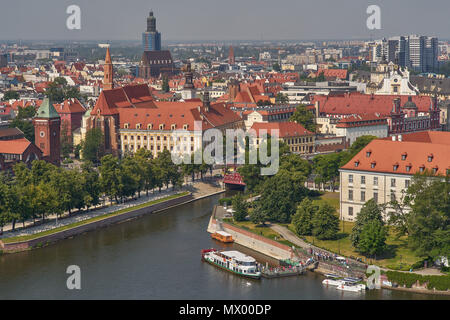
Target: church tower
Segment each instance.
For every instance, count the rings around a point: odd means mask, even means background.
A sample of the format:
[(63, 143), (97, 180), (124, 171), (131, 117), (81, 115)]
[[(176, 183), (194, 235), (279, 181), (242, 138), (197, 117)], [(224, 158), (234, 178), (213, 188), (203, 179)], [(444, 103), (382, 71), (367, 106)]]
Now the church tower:
[(106, 53), (104, 68), (103, 90), (110, 90), (114, 88), (113, 77), (113, 67), (109, 48), (108, 46)]
[(33, 124), (35, 129), (35, 145), (42, 151), (44, 159), (45, 160), (59, 166), (60, 162), (60, 127), (61, 121), (60, 117), (49, 98), (45, 98), (36, 113), (36, 115), (33, 120)]

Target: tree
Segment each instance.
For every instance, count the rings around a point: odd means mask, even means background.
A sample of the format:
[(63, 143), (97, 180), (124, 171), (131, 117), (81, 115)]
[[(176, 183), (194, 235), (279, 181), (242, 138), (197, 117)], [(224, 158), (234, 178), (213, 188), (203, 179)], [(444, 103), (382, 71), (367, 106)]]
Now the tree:
[(119, 160), (115, 157), (111, 155), (106, 155), (101, 158), (101, 166), (99, 167), (100, 175), (100, 182), (102, 191), (111, 199), (114, 198), (118, 204), (118, 197), (120, 194), (121, 189), (120, 185), (119, 176), (120, 175)]
[(386, 240), (387, 234), (386, 227), (378, 220), (372, 220), (367, 223), (363, 227), (359, 236), (359, 241), (357, 247), (357, 251), (363, 254), (372, 256), (383, 253), (386, 249)]
[(296, 213), (292, 218), (292, 224), (294, 227), (296, 233), (301, 236), (312, 235), (312, 220), (316, 211), (317, 211), (317, 206), (314, 206), (309, 198), (305, 197), (302, 201), (298, 207)]
[(443, 177), (431, 176), (428, 172), (414, 176), (404, 198), (402, 206), (411, 210), (404, 212), (404, 227), (407, 232), (409, 244), (416, 253), (421, 256), (429, 256), (433, 257), (446, 256), (450, 255), (450, 198), (449, 194), (450, 190), (450, 186), (449, 176)]
[(342, 152), (340, 153), (332, 153), (324, 155), (320, 155), (316, 156), (313, 160), (313, 169), (315, 176), (315, 183), (322, 183), (324, 184), (330, 182), (333, 189), (334, 190), (337, 181), (339, 177), (339, 170), (342, 157)]
[(323, 202), (319, 207), (312, 219), (312, 223), (313, 227), (312, 232), (314, 236), (321, 240), (335, 239), (337, 234), (339, 230), (339, 220), (336, 214), (336, 209), (326, 202)]
[(297, 106), (296, 110), (289, 120), (297, 123), (302, 125), (308, 130), (312, 132), (316, 132), (315, 115), (310, 111), (309, 111), (305, 105), (301, 104), (301, 105)]
[(261, 198), (259, 201), (259, 209), (264, 213), (268, 220), (285, 223), (289, 223), (293, 214), (295, 213), (298, 201), (299, 202), (306, 196), (307, 192), (306, 188), (300, 183), (292, 177), (291, 173), (284, 170), (282, 170), (274, 176), (265, 180), (262, 187)]
[(20, 99), (20, 95), (19, 93), (15, 91), (10, 90), (5, 92), (2, 100), (5, 101), (11, 100), (12, 99), (16, 100)]
[(45, 92), (46, 96), (50, 98), (54, 103), (62, 103), (64, 100), (72, 98), (81, 99), (82, 96), (78, 88), (70, 86), (69, 87), (66, 79), (62, 77), (56, 77), (54, 81), (49, 84)]
[(289, 102), (288, 96), (279, 92), (278, 94), (277, 92), (276, 98), (276, 102), (281, 104), (285, 104)]
[(86, 132), (86, 136), (85, 139), (82, 143), (82, 147), (81, 152), (82, 152), (83, 160), (90, 161), (97, 164), (104, 154), (104, 137), (102, 132), (100, 128), (92, 128)]
[(68, 158), (70, 153), (72, 150), (72, 141), (71, 136), (69, 132), (69, 126), (68, 121), (63, 120), (62, 122), (61, 129), (60, 141), (61, 149), (61, 153), (64, 158)]
[(248, 214), (248, 209), (247, 204), (244, 198), (241, 193), (236, 194), (232, 199), (232, 203), (233, 211), (234, 211), (233, 216), (235, 221), (244, 221), (246, 217)]
[(365, 203), (358, 214), (354, 225), (352, 229), (351, 238), (352, 243), (353, 247), (357, 248), (360, 240), (360, 236), (363, 229), (369, 222), (375, 221), (379, 221), (383, 226), (384, 224), (382, 216), (382, 210), (381, 206), (377, 205), (377, 204), (373, 198)]
[(264, 211), (261, 210), (259, 206), (258, 206), (251, 212), (250, 216), (250, 220), (255, 224), (258, 225), (260, 224), (265, 225), (265, 221), (267, 220), (267, 216)]
[(92, 162), (87, 161), (82, 164), (81, 169), (81, 185), (84, 192), (84, 203), (87, 207), (92, 206), (99, 204), (100, 197), (101, 191), (101, 187), (99, 174), (94, 168)]
[(279, 63), (274, 63), (272, 66), (273, 70), (277, 72), (280, 72), (281, 71), (281, 67), (280, 67)]
[(170, 88), (168, 78), (167, 76), (163, 76), (162, 83), (162, 91), (166, 93), (170, 91)]
[(31, 142), (34, 142), (35, 138), (35, 130), (32, 121), (27, 120), (23, 120), (16, 117), (16, 118), (11, 121), (9, 125), (10, 128), (17, 128), (21, 130), (24, 134), (27, 139)]

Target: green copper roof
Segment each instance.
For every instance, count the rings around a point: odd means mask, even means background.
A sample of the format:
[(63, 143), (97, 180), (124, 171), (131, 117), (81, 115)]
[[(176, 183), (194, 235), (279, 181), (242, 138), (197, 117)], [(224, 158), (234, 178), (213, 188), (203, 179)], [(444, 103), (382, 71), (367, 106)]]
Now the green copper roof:
[(38, 118), (60, 118), (59, 114), (58, 114), (50, 100), (46, 97), (43, 101), (38, 110), (35, 117)]

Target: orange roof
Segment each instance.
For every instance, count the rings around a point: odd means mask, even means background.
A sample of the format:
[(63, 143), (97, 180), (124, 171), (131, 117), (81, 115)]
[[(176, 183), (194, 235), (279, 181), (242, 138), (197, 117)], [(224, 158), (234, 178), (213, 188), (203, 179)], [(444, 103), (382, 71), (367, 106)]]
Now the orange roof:
[(337, 128), (341, 128), (358, 127), (364, 126), (383, 125), (387, 125), (387, 118), (383, 117), (378, 114), (363, 114), (361, 115), (352, 115), (348, 117), (346, 117), (340, 120), (336, 126)]
[(276, 135), (275, 133), (271, 134), (272, 130), (279, 130), (279, 138), (289, 137), (293, 137), (314, 134), (305, 128), (300, 124), (293, 122), (272, 122), (264, 123), (260, 122), (256, 122), (252, 125), (251, 129), (255, 130), (258, 136), (260, 135), (260, 130), (266, 130), (267, 133), (271, 135)]
[(31, 144), (31, 143), (28, 139), (24, 138), (19, 138), (21, 139), (7, 140), (0, 140), (0, 154), (23, 154), (26, 150)]
[(84, 113), (86, 110), (81, 104), (79, 100), (75, 98), (76, 99), (66, 99), (63, 103), (59, 104), (54, 104), (55, 110), (59, 113)]
[(427, 169), (432, 173), (434, 169), (437, 174), (445, 175), (446, 171), (450, 169), (450, 132), (421, 132), (417, 133), (406, 134), (402, 136), (402, 141), (392, 141), (392, 138), (376, 139), (372, 141), (340, 169), (361, 171), (378, 172), (397, 174), (405, 174), (412, 175), (423, 169)]

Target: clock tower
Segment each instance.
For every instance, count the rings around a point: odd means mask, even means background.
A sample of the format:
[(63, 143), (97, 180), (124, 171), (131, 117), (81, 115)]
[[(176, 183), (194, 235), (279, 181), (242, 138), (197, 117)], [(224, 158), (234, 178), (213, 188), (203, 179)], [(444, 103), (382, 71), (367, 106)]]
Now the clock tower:
[(45, 98), (37, 111), (33, 120), (33, 124), (35, 129), (35, 145), (42, 151), (44, 160), (45, 160), (55, 165), (60, 165), (60, 127), (61, 121), (60, 117), (49, 98)]

